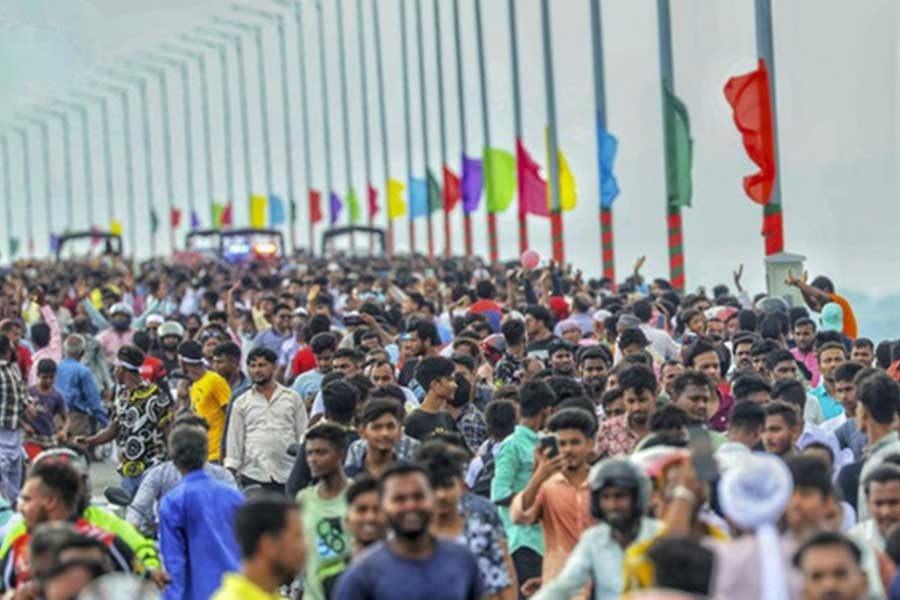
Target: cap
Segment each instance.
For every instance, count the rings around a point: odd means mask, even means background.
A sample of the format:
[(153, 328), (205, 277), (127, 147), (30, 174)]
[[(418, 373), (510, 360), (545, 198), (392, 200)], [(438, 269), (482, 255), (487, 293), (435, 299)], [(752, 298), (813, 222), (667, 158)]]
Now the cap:
[(202, 348), (199, 343), (191, 340), (187, 340), (179, 344), (177, 351), (180, 359), (186, 363), (193, 364), (200, 364), (203, 360)]
[(124, 314), (130, 317), (133, 316), (132, 309), (127, 305), (123, 303), (116, 303), (111, 307), (110, 312), (110, 316), (118, 314)]
[(147, 317), (145, 321), (146, 325), (162, 325), (165, 320), (163, 316), (158, 314), (152, 314)]
[(559, 325), (560, 331), (564, 332), (572, 330), (576, 330), (581, 331), (580, 325), (575, 321), (571, 319), (567, 319), (562, 321), (561, 321)]
[(829, 331), (837, 331), (839, 332), (843, 330), (843, 323), (844, 317), (842, 308), (838, 303), (830, 302), (824, 305), (820, 314), (820, 323), (822, 330)]
[(599, 322), (605, 322), (606, 319), (613, 316), (611, 312), (605, 309), (599, 309), (593, 313), (593, 320)]
[(308, 310), (304, 307), (298, 307), (293, 310), (292, 314), (295, 316), (300, 316), (307, 317), (310, 315), (309, 314)]
[(559, 319), (564, 319), (568, 318), (570, 309), (569, 306), (564, 297), (560, 296), (552, 296), (549, 300), (550, 308), (558, 320)]

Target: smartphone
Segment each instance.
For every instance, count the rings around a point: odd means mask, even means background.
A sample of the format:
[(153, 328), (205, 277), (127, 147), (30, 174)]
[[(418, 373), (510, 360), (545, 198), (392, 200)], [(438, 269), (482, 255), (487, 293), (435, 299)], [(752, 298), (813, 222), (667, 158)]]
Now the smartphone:
[(706, 428), (698, 425), (688, 426), (689, 444), (694, 468), (698, 479), (707, 482), (712, 482), (718, 478), (718, 467), (713, 454), (713, 449), (709, 432)]
[(349, 327), (361, 325), (363, 324), (363, 320), (361, 316), (358, 312), (349, 312), (345, 314), (343, 320), (344, 324)]
[(546, 435), (540, 438), (540, 446), (542, 450), (549, 448), (550, 449), (549, 458), (553, 458), (557, 457), (559, 453), (558, 442), (556, 435)]

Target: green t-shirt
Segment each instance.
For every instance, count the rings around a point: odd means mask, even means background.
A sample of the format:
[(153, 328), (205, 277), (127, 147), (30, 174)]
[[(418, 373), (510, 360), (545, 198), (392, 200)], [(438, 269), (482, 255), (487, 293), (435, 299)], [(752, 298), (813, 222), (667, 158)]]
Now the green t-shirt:
[(301, 506), (301, 511), (304, 533), (308, 548), (306, 565), (304, 571), (304, 600), (325, 600), (324, 580), (336, 581), (335, 576), (339, 574), (348, 566), (351, 554), (351, 542), (350, 537), (344, 526), (343, 519), (347, 511), (346, 488), (335, 498), (327, 500), (320, 497), (320, 483), (302, 490), (297, 495), (297, 501)]

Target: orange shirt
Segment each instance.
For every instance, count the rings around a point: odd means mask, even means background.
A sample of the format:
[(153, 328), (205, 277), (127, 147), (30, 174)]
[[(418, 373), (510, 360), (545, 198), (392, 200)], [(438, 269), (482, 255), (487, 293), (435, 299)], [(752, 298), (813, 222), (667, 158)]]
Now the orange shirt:
[(855, 340), (858, 336), (858, 327), (854, 312), (848, 301), (843, 297), (835, 293), (830, 293), (829, 297), (832, 301), (840, 305), (843, 311), (843, 333), (850, 338)]

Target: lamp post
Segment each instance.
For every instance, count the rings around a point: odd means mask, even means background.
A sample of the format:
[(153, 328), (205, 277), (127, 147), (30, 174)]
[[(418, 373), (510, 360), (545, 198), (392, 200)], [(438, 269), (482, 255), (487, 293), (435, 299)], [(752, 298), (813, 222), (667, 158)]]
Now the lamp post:
[(65, 203), (66, 201), (66, 231), (72, 231), (74, 223), (73, 208), (74, 204), (72, 176), (69, 117), (66, 113), (50, 109), (42, 108), (36, 108), (35, 112), (44, 116), (60, 119), (62, 126), (64, 153)]

